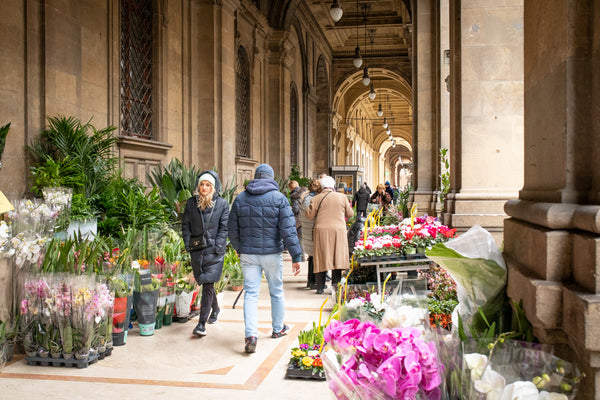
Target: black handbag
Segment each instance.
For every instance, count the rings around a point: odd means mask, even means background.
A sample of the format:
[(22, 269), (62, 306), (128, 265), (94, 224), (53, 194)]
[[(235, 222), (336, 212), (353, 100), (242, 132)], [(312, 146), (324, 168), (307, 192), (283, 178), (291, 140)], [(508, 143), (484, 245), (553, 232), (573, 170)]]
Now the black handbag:
[(190, 251), (194, 251), (201, 250), (206, 247), (205, 244), (204, 235), (200, 236), (194, 237), (190, 237), (189, 247)]
[[(206, 228), (202, 210), (200, 208), (199, 210), (201, 218), (203, 233), (201, 236), (194, 236), (190, 237), (189, 246), (189, 250), (192, 251), (196, 251), (204, 249), (206, 246), (206, 241), (204, 235), (206, 231)], [(212, 215), (212, 210), (211, 213)]]

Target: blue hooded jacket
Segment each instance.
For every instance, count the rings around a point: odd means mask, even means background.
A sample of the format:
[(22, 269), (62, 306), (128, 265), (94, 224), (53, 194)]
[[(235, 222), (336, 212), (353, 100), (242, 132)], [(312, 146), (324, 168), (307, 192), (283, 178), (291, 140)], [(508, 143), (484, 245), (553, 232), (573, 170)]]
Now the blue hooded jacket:
[(245, 191), (239, 194), (233, 204), (229, 215), (228, 230), (230, 242), (239, 254), (258, 254), (263, 255), (281, 253), (285, 247), (292, 257), (293, 262), (302, 262), (302, 252), (297, 235), (295, 220), (291, 207), (286, 197), (279, 190), (279, 186), (274, 179), (253, 179), (248, 185)]

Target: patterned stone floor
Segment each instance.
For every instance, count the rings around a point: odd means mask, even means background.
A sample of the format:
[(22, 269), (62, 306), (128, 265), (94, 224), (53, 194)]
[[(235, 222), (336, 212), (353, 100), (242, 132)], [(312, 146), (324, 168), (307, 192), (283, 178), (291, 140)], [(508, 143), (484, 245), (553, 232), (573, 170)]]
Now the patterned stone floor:
[[(250, 355), (244, 353), (243, 294), (235, 309), (231, 309), (238, 292), (226, 291), (218, 324), (207, 326), (207, 337), (195, 338), (191, 332), (197, 322), (197, 318), (157, 330), (153, 336), (141, 337), (136, 326), (130, 332), (125, 346), (115, 347), (111, 356), (84, 369), (44, 366), (28, 366), (21, 355), (0, 371), (0, 398), (4, 400), (31, 398), (62, 399), (218, 399), (330, 399), (331, 395), (326, 382), (284, 379), (290, 348), (296, 345), (298, 332), (312, 326), (313, 321), (318, 321), (320, 308), (326, 297), (305, 289), (306, 262), (302, 274), (295, 278), (291, 272), (291, 264), (288, 260), (283, 263), (286, 299), (286, 322), (291, 328), (291, 333), (280, 339), (271, 339), (270, 309), (267, 283), (263, 282), (259, 303), (259, 335), (257, 352)], [(330, 297), (324, 309), (331, 310), (334, 301)]]

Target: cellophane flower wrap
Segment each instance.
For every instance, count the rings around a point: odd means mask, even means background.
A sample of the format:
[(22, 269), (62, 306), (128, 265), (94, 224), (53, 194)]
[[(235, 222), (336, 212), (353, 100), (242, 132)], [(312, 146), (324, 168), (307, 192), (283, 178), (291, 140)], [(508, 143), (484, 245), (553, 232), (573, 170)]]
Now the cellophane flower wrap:
[(94, 305), (95, 309), (94, 322), (94, 331), (95, 335), (91, 346), (103, 349), (105, 349), (107, 344), (112, 341), (112, 329), (113, 325), (112, 318), (112, 311), (114, 304), (114, 293), (109, 288), (107, 283), (102, 282), (97, 284), (94, 296)]
[(542, 345), (508, 340), (498, 340), (488, 343), (472, 340), (463, 343), (462, 360), (462, 391), (461, 398), (466, 400), (487, 399), (511, 400), (516, 399), (541, 399), (567, 400), (575, 397), (582, 375), (574, 364), (565, 361), (551, 354), (550, 349)]
[(73, 347), (74, 352), (76, 357), (85, 358), (89, 353), (94, 335), (94, 322), (97, 310), (97, 301), (94, 290), (95, 284), (95, 280), (93, 276), (77, 276), (72, 278), (75, 282), (72, 289), (73, 298), (72, 309)]
[(379, 328), (371, 321), (362, 322), (356, 319), (343, 322), (332, 320), (325, 330), (324, 339), (328, 344), (322, 355), (323, 362), (329, 381), (329, 387), (338, 399), (440, 399), (442, 395), (442, 373), (434, 343), (424, 341), (422, 331), (413, 327), (386, 329)]

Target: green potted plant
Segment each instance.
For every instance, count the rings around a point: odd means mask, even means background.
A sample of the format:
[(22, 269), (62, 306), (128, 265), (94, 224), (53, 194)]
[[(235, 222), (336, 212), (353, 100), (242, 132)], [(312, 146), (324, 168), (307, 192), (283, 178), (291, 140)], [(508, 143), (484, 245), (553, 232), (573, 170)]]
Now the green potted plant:
[(242, 290), (243, 286), (243, 275), (242, 271), (239, 257), (233, 247), (228, 246), (227, 251), (224, 257), (224, 266), (223, 270), (222, 279), (226, 280), (231, 286), (232, 290), (237, 291)]
[(97, 220), (95, 212), (89, 200), (82, 194), (73, 194), (71, 202), (71, 221), (67, 230), (69, 236), (72, 237), (79, 232), (81, 237), (89, 239), (96, 235), (97, 231)]

